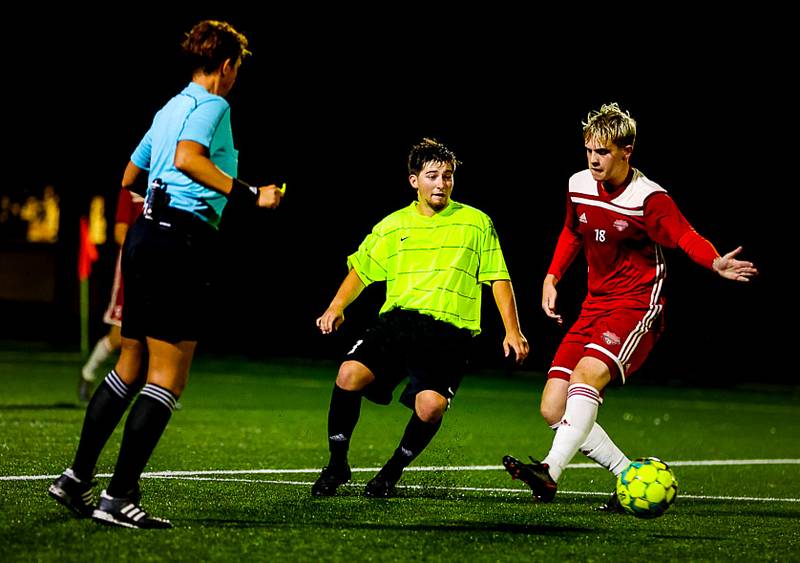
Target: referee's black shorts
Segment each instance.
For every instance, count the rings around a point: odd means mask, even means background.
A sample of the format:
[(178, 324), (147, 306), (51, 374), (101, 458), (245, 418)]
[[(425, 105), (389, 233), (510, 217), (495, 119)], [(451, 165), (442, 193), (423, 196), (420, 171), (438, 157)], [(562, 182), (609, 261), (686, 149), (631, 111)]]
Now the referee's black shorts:
[(147, 336), (173, 343), (198, 340), (204, 332), (212, 297), (210, 292), (213, 267), (216, 258), (217, 230), (192, 214), (170, 208), (158, 219), (148, 219), (142, 214), (128, 232), (123, 248), (122, 265), (124, 298), (121, 333), (124, 337), (143, 341)]
[(400, 402), (409, 408), (415, 409), (415, 395), (424, 390), (433, 390), (446, 398), (449, 402), (453, 398), (468, 367), (469, 352), (472, 336), (470, 331), (415, 311), (394, 309), (379, 316), (375, 325), (356, 341), (343, 359), (358, 361), (368, 367), (376, 379), (364, 389), (364, 397), (378, 404), (390, 404), (394, 389), (408, 376), (408, 382), (401, 395)]

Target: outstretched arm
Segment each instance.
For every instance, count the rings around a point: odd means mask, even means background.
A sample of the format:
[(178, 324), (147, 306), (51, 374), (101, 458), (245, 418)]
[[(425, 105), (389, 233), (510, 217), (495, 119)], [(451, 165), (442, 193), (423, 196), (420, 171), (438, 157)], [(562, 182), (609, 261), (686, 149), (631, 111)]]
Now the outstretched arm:
[(712, 244), (706, 239), (698, 234), (680, 212), (670, 197), (665, 194), (656, 194), (647, 201), (645, 209), (645, 221), (648, 228), (648, 233), (656, 242), (669, 247), (678, 246), (695, 262), (714, 271), (724, 278), (736, 281), (747, 282), (752, 277), (759, 273), (751, 262), (734, 259), (742, 250), (741, 246), (721, 257)]
[(712, 269), (722, 277), (736, 281), (744, 282), (748, 282), (750, 278), (758, 274), (757, 270), (752, 262), (738, 260), (734, 258), (742, 251), (742, 247), (740, 246), (723, 256), (719, 256), (712, 261)]
[(508, 357), (512, 348), (515, 352), (517, 364), (521, 364), (529, 354), (529, 345), (527, 340), (521, 331), (513, 287), (510, 280), (497, 280), (492, 283), (492, 289), (496, 304), (504, 325), (506, 333), (503, 343), (504, 354)]
[[(230, 196), (232, 191), (242, 188), (237, 187), (238, 180), (234, 179), (221, 170), (208, 156), (208, 149), (196, 141), (182, 140), (177, 143), (174, 163), (176, 168), (197, 182), (209, 188)], [(280, 204), (283, 193), (275, 184), (256, 187), (257, 193), (256, 206), (266, 208), (276, 208)]]
[(362, 281), (354, 269), (351, 269), (338, 290), (333, 300), (324, 313), (316, 320), (316, 324), (323, 334), (329, 334), (338, 329), (344, 320), (344, 309), (356, 299), (366, 286)]

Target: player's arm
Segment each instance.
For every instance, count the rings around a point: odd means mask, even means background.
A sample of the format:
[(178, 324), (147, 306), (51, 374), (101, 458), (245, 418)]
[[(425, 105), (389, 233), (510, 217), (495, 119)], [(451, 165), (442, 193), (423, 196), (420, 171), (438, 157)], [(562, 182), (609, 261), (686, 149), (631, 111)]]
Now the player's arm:
[(503, 342), (503, 346), (505, 357), (508, 357), (512, 348), (515, 352), (517, 364), (521, 364), (529, 354), (529, 343), (521, 331), (513, 286), (510, 280), (495, 280), (492, 284), (492, 291), (496, 304), (504, 325), (506, 334)]
[(556, 285), (581, 250), (583, 243), (583, 239), (577, 229), (575, 210), (568, 193), (567, 204), (567, 211), (564, 226), (560, 234), (548, 272), (543, 282), (542, 291), (542, 308), (546, 315), (556, 321), (559, 325), (563, 324), (563, 319), (556, 311), (557, 290)]
[(221, 170), (208, 156), (208, 149), (199, 142), (188, 140), (180, 140), (177, 145), (174, 161), (176, 168), (198, 183), (227, 195), (231, 198), (240, 197), (251, 201), (260, 207), (274, 208), (279, 205), (283, 194), (278, 186), (273, 184), (259, 187), (250, 186), (238, 179), (233, 178)]
[(351, 268), (348, 274), (340, 286), (334, 298), (324, 313), (316, 320), (316, 324), (323, 334), (329, 334), (338, 329), (344, 320), (344, 309), (352, 303), (361, 293), (366, 286), (357, 273), (355, 268)]
[(138, 166), (131, 161), (129, 161), (124, 171), (121, 185), (125, 189), (133, 193), (135, 193), (143, 197), (146, 193), (147, 187), (147, 171)]
[(115, 220), (113, 232), (115, 242), (118, 246), (122, 246), (129, 227), (129, 223), (132, 212), (134, 195), (128, 189), (121, 189), (118, 194), (116, 207)]
[(742, 261), (735, 258), (741, 251), (741, 246), (721, 257), (709, 241), (697, 233), (681, 213), (672, 199), (666, 194), (660, 193), (652, 196), (645, 202), (645, 222), (648, 234), (654, 241), (671, 248), (679, 247), (696, 263), (715, 272), (722, 277), (736, 281), (748, 282), (750, 278), (758, 273), (752, 262)]

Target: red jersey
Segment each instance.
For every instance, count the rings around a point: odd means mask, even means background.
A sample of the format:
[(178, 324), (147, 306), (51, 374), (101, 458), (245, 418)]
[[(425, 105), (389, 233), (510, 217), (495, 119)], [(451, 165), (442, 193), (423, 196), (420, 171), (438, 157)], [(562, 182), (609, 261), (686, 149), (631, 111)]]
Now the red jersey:
[(660, 308), (662, 302), (661, 289), (666, 276), (666, 267), (661, 246), (672, 248), (679, 246), (696, 262), (710, 269), (717, 252), (709, 242), (697, 234), (662, 187), (648, 179), (636, 169), (632, 169), (628, 184), (609, 194), (602, 183), (594, 180), (588, 169), (571, 176), (569, 183), (566, 220), (548, 272), (560, 279), (583, 246), (588, 265), (588, 293), (583, 305), (584, 312), (612, 310), (618, 308)]
[(124, 188), (121, 188), (118, 197), (115, 219), (115, 223), (124, 223), (131, 226), (142, 211), (144, 200), (141, 196), (135, 194)]
[[(121, 188), (118, 197), (115, 219), (115, 223), (123, 223), (130, 227), (141, 213), (143, 208), (144, 198), (131, 192), (125, 188)], [(120, 248), (118, 255), (110, 302), (104, 316), (104, 321), (108, 324), (112, 324), (121, 327), (122, 310), (124, 302), (123, 283), (121, 268), (121, 259), (122, 249)]]

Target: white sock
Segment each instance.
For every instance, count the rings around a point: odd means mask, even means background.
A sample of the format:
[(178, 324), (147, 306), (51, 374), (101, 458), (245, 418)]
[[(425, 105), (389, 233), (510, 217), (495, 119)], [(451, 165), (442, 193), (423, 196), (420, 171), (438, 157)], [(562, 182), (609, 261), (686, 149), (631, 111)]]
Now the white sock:
[(587, 384), (578, 383), (569, 385), (568, 391), (565, 412), (558, 428), (550, 450), (543, 462), (549, 464), (549, 473), (556, 482), (566, 466), (572, 459), (580, 447), (586, 440), (595, 423), (600, 402), (599, 390)]
[(580, 451), (585, 455), (603, 467), (610, 470), (616, 477), (631, 463), (628, 458), (610, 438), (603, 428), (595, 422), (585, 442), (580, 447)]
[(110, 356), (112, 349), (110, 341), (107, 335), (106, 335), (97, 342), (85, 365), (82, 367), (82, 378), (87, 381), (94, 382), (97, 377), (95, 372), (102, 363)]
[[(580, 446), (579, 451), (603, 467), (607, 469), (617, 476), (630, 464), (630, 460), (618, 447), (610, 438), (602, 427), (595, 422), (585, 442)], [(550, 425), (550, 427), (555, 431), (559, 428), (560, 422)]]

